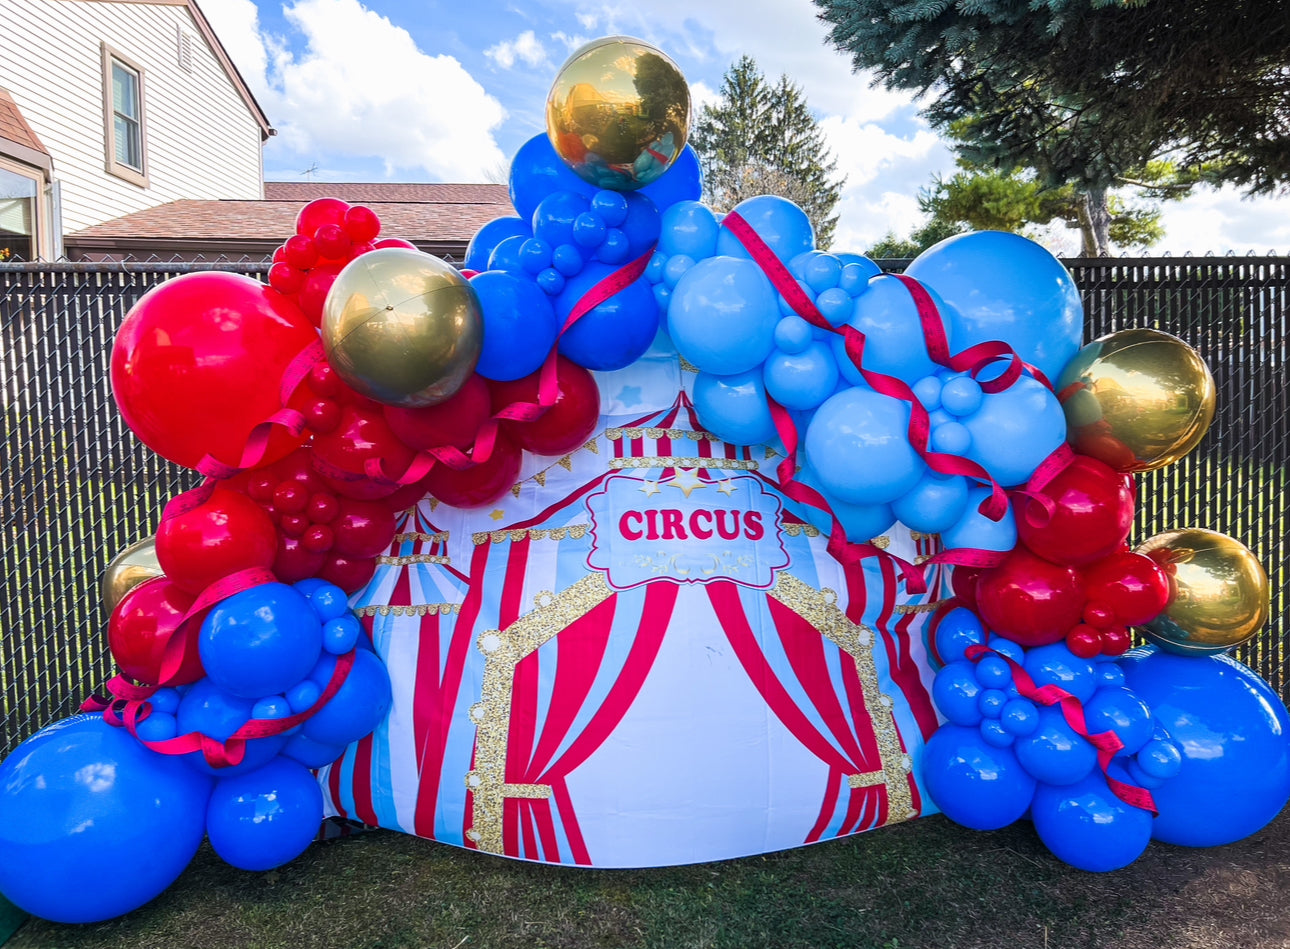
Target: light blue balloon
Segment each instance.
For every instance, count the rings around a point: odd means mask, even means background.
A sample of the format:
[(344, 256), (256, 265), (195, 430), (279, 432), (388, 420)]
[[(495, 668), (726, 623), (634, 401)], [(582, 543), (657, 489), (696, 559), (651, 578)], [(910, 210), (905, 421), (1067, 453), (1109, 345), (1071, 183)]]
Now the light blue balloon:
[(809, 251), (793, 259), (790, 268), (794, 275), (804, 280), (811, 290), (818, 294), (837, 287), (841, 275), (842, 267), (841, 261), (836, 257), (823, 251)]
[(737, 445), (755, 445), (767, 443), (776, 437), (776, 432), (767, 401), (762, 374), (759, 368), (725, 377), (700, 371), (694, 382), (693, 399), (700, 423), (705, 429), (725, 442)]
[(495, 248), (505, 240), (516, 236), (527, 239), (533, 236), (527, 216), (523, 219), (511, 215), (494, 219), (481, 226), (468, 244), (462, 268), (480, 272), (489, 269), (489, 260)]
[(776, 325), (780, 319), (775, 292), (770, 282), (755, 263), (745, 258), (718, 256), (701, 261), (683, 275), (673, 291), (668, 311), (669, 333), (681, 355), (702, 371), (720, 375), (734, 375), (759, 367), (773, 351)]
[(926, 533), (938, 533), (953, 526), (962, 518), (968, 504), (968, 482), (963, 476), (945, 477), (929, 469), (911, 490), (892, 502), (892, 509), (901, 523), (914, 530)]
[[(889, 504), (862, 505), (844, 502), (829, 493), (820, 482), (817, 474), (807, 462), (798, 473), (797, 480), (813, 488), (822, 495), (843, 528), (847, 540), (853, 543), (864, 543), (885, 533), (897, 521)], [(808, 522), (826, 534), (832, 529), (832, 521), (824, 510), (808, 505), (801, 505), (799, 512)]]
[(798, 315), (784, 316), (776, 325), (774, 340), (776, 348), (786, 353), (800, 353), (806, 350), (811, 344), (814, 338), (811, 325)]
[(1080, 346), (1084, 318), (1080, 296), (1072, 278), (1059, 261), (1040, 245), (1018, 235), (993, 230), (954, 236), (931, 247), (913, 261), (905, 272), (938, 293), (948, 307), (944, 312), (955, 352), (984, 341), (999, 340), (1009, 344), (1025, 361), (1038, 367), (1050, 380), (1056, 380)]
[(667, 255), (684, 254), (697, 261), (714, 255), (720, 226), (711, 210), (696, 200), (685, 200), (672, 205), (662, 214), (659, 250)]
[(842, 272), (839, 279), (838, 285), (854, 297), (863, 292), (869, 280), (874, 277), (880, 275), (883, 271), (874, 261), (861, 255), (844, 253), (836, 255), (843, 265)]
[(932, 427), (929, 439), (929, 447), (936, 453), (964, 456), (972, 447), (972, 435), (970, 430), (961, 423), (954, 421), (945, 421)]
[(981, 404), (983, 396), (980, 384), (966, 373), (946, 380), (942, 386), (940, 400), (942, 407), (953, 416), (967, 416), (977, 411)]
[(765, 363), (763, 370), (766, 389), (769, 396), (789, 409), (809, 410), (819, 405), (834, 392), (838, 377), (838, 370), (829, 347), (820, 342), (813, 342), (801, 353), (788, 353), (775, 349)]
[[(788, 262), (799, 254), (814, 249), (814, 232), (807, 214), (789, 200), (775, 195), (762, 195), (741, 201), (734, 209), (761, 238), (781, 261)], [(750, 259), (751, 255), (745, 250), (742, 243), (723, 223), (717, 241), (716, 254)]]
[(950, 724), (942, 726), (932, 737), (925, 748), (922, 761), (923, 775), (929, 795), (948, 818), (961, 825), (978, 830), (996, 830), (1011, 824), (1025, 814), (1035, 793), (1036, 782), (1020, 765), (1012, 749), (993, 747), (984, 740), (977, 729)]
[(1002, 392), (984, 395), (979, 410), (962, 420), (972, 437), (972, 444), (965, 456), (981, 465), (997, 482), (1006, 487), (1024, 484), (1044, 460), (1066, 441), (1066, 424), (1064, 412), (1056, 397), (1047, 387), (1028, 375), (1023, 375), (1015, 384)]
[(883, 504), (891, 502), (913, 489), (927, 468), (908, 440), (909, 408), (908, 404), (866, 388), (854, 387), (834, 394), (820, 406), (808, 427), (805, 441), (806, 453), (825, 488), (840, 499), (855, 504)]
[(942, 541), (947, 549), (978, 549), (990, 551), (1010, 551), (1017, 545), (1017, 532), (1012, 506), (1010, 502), (1004, 515), (999, 521), (993, 521), (979, 512), (980, 504), (990, 497), (990, 490), (981, 487), (969, 488), (967, 505), (964, 514), (956, 524), (942, 532)]
[[(1126, 867), (1140, 856), (1149, 843), (1152, 831), (1152, 813), (1123, 802), (1112, 792), (1100, 771), (1095, 771), (1070, 786), (1039, 785), (1030, 808), (1036, 833), (1054, 855), (1071, 866), (1090, 872), (1106, 872)], [(1127, 780), (1128, 774), (1117, 773), (1118, 780)]]
[[(929, 356), (917, 310), (909, 291), (899, 279), (890, 275), (880, 275), (871, 279), (866, 290), (855, 299), (853, 315), (848, 323), (866, 336), (864, 363), (866, 369), (899, 378), (911, 385), (936, 371), (938, 367)], [(862, 382), (860, 372), (845, 355), (845, 342), (839, 335), (833, 343), (844, 376), (856, 385)]]
[(1014, 747), (1018, 760), (1026, 771), (1039, 782), (1052, 785), (1070, 785), (1088, 776), (1095, 766), (1097, 754), (1093, 746), (1073, 730), (1065, 720), (1058, 707), (1040, 708), (1038, 727), (1031, 735), (1018, 739)]

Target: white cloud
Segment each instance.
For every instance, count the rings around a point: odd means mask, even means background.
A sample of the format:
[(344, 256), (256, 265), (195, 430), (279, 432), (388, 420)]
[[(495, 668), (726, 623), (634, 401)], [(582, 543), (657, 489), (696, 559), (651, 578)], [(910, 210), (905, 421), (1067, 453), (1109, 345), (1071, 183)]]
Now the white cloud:
[(1162, 221), (1166, 237), (1154, 250), (1159, 252), (1203, 254), (1232, 252), (1265, 254), (1271, 251), (1290, 254), (1290, 196), (1255, 199), (1242, 198), (1233, 188), (1198, 191), (1181, 202), (1163, 205)]
[(706, 105), (716, 106), (720, 99), (719, 93), (702, 81), (689, 82), (689, 88), (691, 100), (692, 116), (697, 118), (702, 108)]
[(263, 102), (269, 93), (267, 76), (269, 57), (259, 24), (258, 9), (252, 0), (202, 0), (201, 9), (221, 43), (255, 96)]
[(583, 11), (576, 14), (578, 20), (583, 29), (590, 31), (596, 29), (599, 21), (598, 14)]
[(513, 40), (503, 41), (484, 50), (484, 54), (502, 69), (511, 69), (519, 59), (532, 68), (547, 63), (547, 51), (531, 29), (523, 32)]

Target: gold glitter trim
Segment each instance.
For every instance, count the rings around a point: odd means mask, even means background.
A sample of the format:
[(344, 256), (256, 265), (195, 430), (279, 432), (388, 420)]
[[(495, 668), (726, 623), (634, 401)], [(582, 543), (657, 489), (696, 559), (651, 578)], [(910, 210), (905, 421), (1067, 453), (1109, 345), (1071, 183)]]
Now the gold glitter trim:
[(584, 445), (583, 449), (589, 451), (594, 454), (599, 454), (599, 449), (598, 442), (594, 439)]
[(434, 532), (436, 533), (413, 532), (397, 533), (394, 538), (394, 543), (402, 543), (410, 541), (436, 543), (447, 542), (450, 534), (446, 531)]
[(792, 537), (804, 535), (808, 537), (817, 537), (821, 536), (821, 531), (813, 525), (802, 523), (785, 523), (783, 526), (784, 533)]
[(895, 612), (903, 615), (930, 613), (935, 611), (949, 600), (944, 599), (922, 604), (900, 604), (895, 607)]
[(890, 696), (881, 693), (873, 652), (876, 637), (869, 627), (854, 624), (836, 605), (836, 594), (829, 590), (817, 590), (788, 573), (781, 573), (769, 594), (799, 615), (852, 658), (861, 682), (865, 709), (871, 721), (878, 747), (883, 779), (888, 798), (887, 823), (905, 821), (918, 815), (913, 805), (910, 781), (911, 762), (904, 752), (893, 712), (894, 704)]
[(681, 370), (696, 373), (700, 372), (697, 366), (694, 365), (682, 356), (680, 356), (679, 359)]
[(546, 470), (540, 471), (534, 474), (532, 478), (539, 486), (544, 487), (546, 486)]
[(890, 547), (891, 541), (890, 537), (884, 535), (870, 540), (871, 544), (881, 550), (886, 550)]
[(384, 565), (404, 566), (419, 563), (442, 564), (451, 564), (450, 557), (440, 555), (418, 554), (414, 555), (393, 556), (383, 555), (376, 557), (377, 564)]
[(614, 470), (631, 469), (678, 468), (695, 469), (756, 471), (759, 467), (756, 461), (739, 459), (669, 456), (655, 456), (653, 457), (629, 457), (610, 459), (609, 467)]
[(671, 440), (676, 441), (687, 439), (697, 442), (706, 441), (715, 443), (721, 441), (717, 437), (707, 432), (684, 429), (651, 427), (647, 428), (633, 427), (626, 428), (608, 428), (605, 433), (609, 440), (613, 441), (639, 439), (644, 439), (656, 441), (665, 437)]
[(558, 595), (540, 595), (535, 599), (542, 604), (503, 630), (487, 630), (479, 635), (475, 645), (486, 658), (479, 707), (476, 736), (475, 766), (464, 778), (473, 792), (471, 839), (485, 852), (503, 853), (503, 805), (507, 797), (549, 797), (550, 787), (541, 792), (542, 786), (505, 783), (505, 767), (515, 671), (517, 664), (613, 594), (602, 573), (593, 573), (584, 577)]
[(496, 530), (498, 531), (478, 532), (471, 535), (475, 546), (481, 546), (490, 542), (496, 544), (508, 541), (517, 542), (525, 539), (561, 541), (567, 539), (582, 539), (589, 529), (589, 524), (578, 524), (565, 527), (555, 528)]
[(571, 455), (566, 455), (557, 462), (558, 465), (562, 467), (567, 471), (572, 471), (573, 462)]
[(460, 613), (460, 604), (437, 603), (437, 604), (396, 605), (366, 606), (354, 609), (354, 612), (360, 616), (372, 617), (377, 615), (386, 616), (424, 616), (433, 614), (446, 615)]
[(882, 785), (885, 783), (885, 776), (884, 772), (879, 771), (847, 775), (847, 781), (849, 789), (857, 789)]
[(519, 497), (522, 491), (522, 485), (517, 483), (511, 487), (510, 491), (515, 498)]

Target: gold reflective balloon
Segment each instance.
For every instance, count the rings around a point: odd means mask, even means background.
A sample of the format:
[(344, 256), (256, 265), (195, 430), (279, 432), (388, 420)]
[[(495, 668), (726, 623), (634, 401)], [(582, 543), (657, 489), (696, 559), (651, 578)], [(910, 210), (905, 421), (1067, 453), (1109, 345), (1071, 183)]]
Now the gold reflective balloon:
[(1270, 593), (1267, 575), (1256, 557), (1241, 542), (1220, 533), (1201, 529), (1186, 529), (1166, 532), (1150, 538), (1135, 549), (1159, 563), (1169, 579), (1170, 599), (1165, 611), (1145, 627), (1146, 636), (1165, 650), (1180, 654), (1208, 654), (1221, 652), (1252, 638), (1267, 620)]
[(407, 248), (383, 248), (360, 255), (341, 270), (326, 298), (321, 328), (325, 352), (331, 366), (349, 386), (375, 400), (390, 405), (412, 407), (432, 405), (452, 397), (474, 370), (482, 348), (483, 320), (476, 292), (458, 271), (437, 257)]
[(156, 556), (155, 538), (150, 536), (136, 542), (120, 551), (111, 561), (103, 573), (101, 584), (102, 598), (106, 612), (110, 615), (121, 600), (135, 587), (150, 579), (165, 575)]
[(660, 50), (640, 40), (622, 35), (595, 40), (574, 52), (559, 71), (547, 101), (547, 133), (556, 152), (575, 173), (597, 187), (625, 192), (642, 187), (659, 178), (680, 154), (687, 141), (690, 118), (690, 97), (687, 83), (677, 65)]
[(1082, 348), (1063, 372), (1058, 383), (1068, 424), (1068, 438), (1078, 452), (1097, 458), (1120, 471), (1131, 472), (1152, 470), (1177, 461), (1197, 445), (1212, 422), (1215, 406), (1215, 386), (1207, 365), (1188, 344), (1168, 334), (1149, 329), (1130, 329), (1106, 335)]

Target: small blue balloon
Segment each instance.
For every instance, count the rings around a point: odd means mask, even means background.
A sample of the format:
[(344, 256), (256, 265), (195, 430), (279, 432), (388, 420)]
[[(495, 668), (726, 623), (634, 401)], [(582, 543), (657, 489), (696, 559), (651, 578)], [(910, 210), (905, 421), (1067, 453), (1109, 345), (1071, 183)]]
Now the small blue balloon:
[[(559, 352), (588, 370), (611, 371), (626, 367), (642, 356), (652, 343), (658, 329), (658, 310), (650, 284), (643, 277), (635, 280), (586, 313), (560, 338)], [(584, 296), (615, 271), (609, 265), (590, 263), (577, 276), (569, 278), (554, 302), (558, 323), (563, 325)]]
[(598, 247), (605, 239), (607, 228), (605, 220), (593, 211), (589, 210), (576, 217), (573, 224), (572, 234), (574, 241), (580, 247), (591, 249)]
[(776, 431), (767, 400), (763, 377), (759, 368), (726, 377), (700, 371), (694, 382), (693, 399), (700, 422), (705, 429), (725, 442), (738, 445), (756, 445), (768, 442), (775, 437)]
[[(868, 505), (848, 503), (832, 496), (820, 482), (818, 476), (808, 462), (799, 472), (797, 480), (813, 488), (822, 495), (843, 528), (847, 539), (854, 543), (866, 542), (880, 536), (892, 526), (896, 519), (889, 504)], [(824, 510), (803, 504), (800, 509), (805, 519), (826, 534), (832, 529), (832, 521)]]
[(533, 236), (527, 218), (508, 216), (494, 219), (483, 225), (468, 244), (462, 267), (469, 270), (480, 271), (489, 269), (489, 259), (497, 246), (505, 240), (514, 237), (529, 238)]
[[(27, 913), (60, 923), (98, 922), (130, 912), (156, 897), (179, 876), (200, 847), (211, 780), (187, 767), (179, 758), (150, 752), (124, 729), (108, 725), (99, 714), (78, 715), (45, 727), (18, 746), (0, 766), (0, 894)], [(115, 871), (86, 876), (88, 867), (115, 867)]]
[(967, 427), (957, 421), (947, 421), (932, 427), (929, 443), (930, 448), (935, 452), (960, 456), (965, 456), (972, 447), (972, 435)]
[(1138, 766), (1143, 772), (1156, 779), (1167, 779), (1175, 777), (1182, 768), (1182, 756), (1177, 744), (1172, 741), (1153, 738), (1138, 751), (1135, 759)]
[(1087, 730), (1092, 734), (1113, 730), (1124, 746), (1122, 754), (1133, 755), (1151, 740), (1153, 725), (1150, 710), (1142, 700), (1131, 691), (1121, 688), (1099, 688), (1084, 705)]
[(1098, 678), (1098, 684), (1100, 688), (1114, 688), (1124, 685), (1125, 679), (1123, 669), (1114, 661), (1109, 661), (1113, 657), (1099, 657), (1099, 661), (1094, 665)]
[[(743, 200), (733, 209), (762, 239), (781, 261), (788, 262), (799, 254), (813, 249), (815, 236), (809, 219), (805, 212), (787, 199), (772, 195), (763, 195)], [(751, 255), (723, 221), (718, 237), (716, 254), (750, 259)]]
[(286, 692), (285, 696), (293, 713), (298, 714), (310, 708), (321, 698), (322, 688), (319, 684), (311, 679), (304, 679)]
[(621, 193), (610, 190), (600, 190), (595, 193), (591, 200), (591, 210), (597, 214), (609, 228), (616, 228), (625, 220), (628, 208), (627, 201)]
[(1066, 424), (1064, 412), (1052, 391), (1029, 375), (1023, 375), (1009, 389), (984, 396), (978, 411), (962, 420), (972, 436), (972, 446), (965, 456), (983, 466), (997, 482), (1006, 487), (1024, 484), (1044, 460), (1066, 441)]
[(323, 591), (316, 591), (313, 600), (307, 600), (292, 587), (279, 583), (266, 583), (240, 592), (214, 605), (202, 623), (199, 638), (199, 651), (205, 671), (213, 683), (233, 695), (251, 699), (285, 690), (305, 676), (316, 661), (322, 648), (321, 625), (311, 605)]
[(706, 206), (697, 201), (682, 201), (671, 206), (662, 215), (660, 227), (659, 249), (666, 254), (684, 254), (697, 261), (714, 255), (720, 227), (713, 212)]
[[(911, 385), (926, 376), (933, 374), (938, 368), (929, 355), (917, 308), (906, 286), (896, 276), (880, 275), (872, 278), (866, 290), (855, 299), (853, 313), (848, 323), (867, 337), (864, 355), (865, 368), (883, 374), (897, 377)], [(858, 385), (863, 379), (848, 358), (842, 368), (844, 376)], [(838, 336), (834, 342), (841, 363), (844, 358), (844, 340)]]
[(1041, 783), (1053, 785), (1070, 785), (1086, 777), (1095, 766), (1097, 754), (1093, 746), (1070, 728), (1058, 707), (1040, 708), (1038, 727), (1031, 735), (1018, 739), (1014, 747), (1018, 760), (1028, 773)]
[(1026, 652), (1020, 645), (997, 634), (991, 634), (987, 642), (988, 648), (1018, 663), (1023, 663)]
[(819, 405), (835, 391), (838, 378), (838, 371), (829, 347), (822, 342), (813, 342), (803, 351), (796, 354), (774, 351), (766, 361), (763, 369), (765, 385), (768, 395), (787, 408), (797, 410), (809, 410)]
[(992, 521), (979, 511), (980, 504), (990, 497), (989, 488), (969, 488), (967, 505), (963, 517), (952, 527), (942, 532), (942, 541), (947, 549), (968, 548), (996, 551), (1011, 551), (1017, 544), (1017, 533), (1011, 502), (1000, 521)]
[(541, 239), (554, 248), (562, 244), (572, 244), (574, 240), (574, 224), (580, 215), (589, 211), (590, 203), (586, 194), (574, 191), (557, 191), (544, 197), (533, 214), (533, 236)]
[[(1037, 834), (1055, 856), (1074, 867), (1091, 872), (1106, 872), (1122, 868), (1133, 862), (1146, 848), (1151, 838), (1152, 813), (1123, 802), (1112, 792), (1100, 771), (1094, 771), (1075, 783), (1065, 786), (1039, 785), (1031, 807), (1031, 815)], [(1121, 774), (1119, 781), (1129, 776)]]
[(978, 707), (982, 716), (989, 719), (999, 719), (1005, 706), (1009, 700), (1008, 695), (1002, 689), (989, 688), (981, 691), (978, 697)]
[(926, 410), (930, 412), (940, 408), (940, 395), (942, 387), (942, 380), (934, 374), (926, 376), (914, 383), (912, 387), (915, 395)]
[(820, 406), (807, 429), (805, 441), (806, 455), (828, 491), (844, 501), (857, 504), (880, 504), (892, 502), (912, 489), (926, 471), (926, 466), (908, 441), (909, 406), (897, 399), (880, 394), (866, 387), (853, 387), (833, 395)]
[(941, 391), (941, 406), (952, 415), (965, 416), (974, 413), (981, 405), (983, 394), (980, 384), (969, 375), (963, 374), (946, 380)]
[(835, 287), (822, 290), (815, 299), (816, 307), (831, 326), (840, 326), (848, 322), (853, 317), (855, 305), (854, 300), (846, 292), (839, 288)]
[(518, 150), (511, 162), (509, 178), (509, 195), (519, 217), (528, 223), (541, 201), (553, 192), (562, 191), (577, 192), (589, 197), (595, 194), (597, 189), (574, 173), (555, 151), (545, 131), (533, 137)]
[(949, 663), (937, 673), (933, 682), (932, 697), (938, 711), (953, 724), (972, 727), (981, 721), (982, 713), (979, 707), (979, 698), (983, 690), (975, 675), (972, 663), (965, 661)]
[(815, 293), (821, 294), (830, 289), (837, 289), (842, 269), (841, 261), (833, 255), (819, 251), (814, 251), (802, 255), (799, 275)]
[(785, 316), (776, 324), (774, 336), (775, 347), (785, 353), (794, 354), (804, 352), (814, 341), (811, 325), (798, 315)]
[(1055, 685), (1072, 694), (1083, 703), (1090, 701), (1098, 687), (1098, 679), (1092, 662), (1077, 656), (1062, 641), (1031, 649), (1026, 653), (1023, 665), (1037, 686)]
[(501, 241), (493, 250), (489, 256), (485, 270), (498, 271), (504, 271), (512, 274), (523, 275), (525, 271), (524, 262), (522, 256), (522, 248), (532, 239), (521, 236), (513, 236)]
[(999, 718), (1002, 726), (1015, 736), (1024, 737), (1033, 734), (1039, 726), (1039, 712), (1033, 702), (1020, 698), (1010, 698), (1001, 710)]
[(722, 375), (734, 375), (759, 367), (772, 352), (776, 326), (780, 318), (772, 285), (760, 268), (750, 260), (719, 255), (700, 262), (686, 272), (674, 289), (669, 309), (669, 334), (681, 355), (702, 371)]
[(663, 272), (663, 281), (669, 289), (674, 289), (682, 276), (695, 265), (695, 260), (683, 253), (677, 253), (667, 259)]
[(339, 586), (323, 581), (321, 585), (313, 590), (309, 595), (309, 603), (319, 620), (323, 621), (343, 615), (349, 612), (349, 604), (347, 596)]
[(550, 296), (556, 296), (563, 290), (566, 284), (566, 278), (558, 271), (553, 268), (547, 268), (538, 274), (536, 280), (537, 284), (542, 291)]
[(178, 724), (174, 715), (166, 712), (153, 711), (147, 718), (137, 724), (136, 733), (139, 740), (146, 742), (157, 742), (170, 740), (178, 735)]
[(953, 663), (965, 659), (967, 649), (974, 645), (984, 645), (986, 638), (984, 630), (977, 616), (966, 608), (956, 607), (941, 617), (935, 628), (934, 641), (936, 655), (942, 663)]
[(996, 718), (987, 718), (981, 721), (979, 728), (980, 733), (984, 741), (989, 745), (996, 748), (1003, 748), (1012, 746), (1015, 741), (1015, 736), (1002, 726), (1001, 722)]
[(259, 700), (253, 705), (251, 715), (252, 719), (271, 720), (286, 718), (292, 714), (292, 710), (287, 699), (283, 695), (266, 696)]
[(564, 243), (554, 247), (552, 254), (552, 267), (565, 278), (575, 276), (582, 271), (584, 264), (584, 259), (577, 247), (570, 243)]
[(312, 596), (318, 589), (335, 586), (328, 581), (315, 577), (310, 577), (292, 584), (293, 588), (312, 603)]
[(866, 257), (848, 254), (837, 255), (843, 264), (842, 271), (837, 285), (854, 297), (864, 292), (872, 278), (881, 274), (883, 270), (875, 263)]
[(538, 238), (530, 238), (521, 245), (519, 255), (520, 262), (525, 272), (535, 276), (545, 269), (551, 266), (552, 254), (552, 248), (547, 242)]
[(499, 271), (487, 271), (474, 277), (469, 281), (479, 300), (484, 326), (483, 344), (475, 371), (485, 378), (496, 381), (512, 381), (531, 374), (540, 368), (555, 342), (559, 328), (550, 299), (532, 280)]
[(362, 632), (362, 628), (358, 619), (351, 613), (328, 621), (323, 626), (323, 646), (326, 651), (334, 655), (343, 655), (355, 647)]
[(373, 653), (361, 650), (355, 653), (353, 665), (338, 692), (313, 716), (304, 722), (303, 733), (318, 743), (333, 745), (346, 745), (371, 733), (386, 715), (392, 702), (391, 684), (384, 664)]
[(676, 157), (666, 171), (657, 179), (640, 189), (638, 193), (649, 197), (660, 210), (666, 210), (680, 202), (691, 201), (698, 201), (702, 195), (703, 181), (701, 165), (696, 151), (688, 143)]
[(277, 758), (256, 771), (222, 779), (216, 782), (206, 809), (206, 827), (213, 850), (227, 863), (242, 870), (265, 871), (283, 865), (302, 854), (316, 836), (323, 817), (323, 797), (318, 782), (306, 767), (296, 762)]
[(1025, 814), (1035, 793), (1036, 781), (1021, 767), (1012, 749), (992, 747), (982, 737), (978, 729), (950, 724), (943, 726), (931, 737), (924, 751), (922, 762), (925, 784), (933, 801), (953, 822), (978, 830), (996, 830), (1011, 824)]
[(975, 666), (976, 677), (979, 683), (986, 688), (1003, 689), (1012, 682), (1013, 676), (1011, 669), (1007, 662), (1001, 657), (992, 655), (986, 655), (977, 662)]
[[(179, 734), (199, 733), (222, 742), (229, 738), (243, 725), (253, 717), (254, 701), (232, 695), (220, 689), (207, 677), (193, 684), (184, 696), (176, 713)], [(246, 741), (244, 759), (236, 765), (216, 767), (209, 764), (200, 750), (188, 753), (182, 757), (192, 767), (204, 773), (221, 777), (255, 770), (274, 757), (287, 740), (282, 734)]]
[(182, 695), (176, 688), (160, 688), (148, 700), (153, 712), (161, 712), (173, 715), (177, 708)]
[(634, 259), (654, 248), (659, 240), (661, 229), (661, 215), (657, 206), (644, 191), (624, 194), (628, 208), (626, 216), (618, 228), (627, 239), (628, 245), (627, 259)]
[(928, 533), (938, 533), (951, 527), (962, 518), (968, 504), (968, 484), (966, 479), (960, 476), (946, 477), (928, 470), (911, 490), (892, 502), (892, 508), (900, 522), (913, 530)]
[(603, 241), (595, 252), (595, 259), (605, 264), (621, 264), (628, 260), (631, 249), (628, 238), (622, 231), (616, 228), (609, 228), (606, 233)]
[(301, 732), (293, 735), (282, 749), (280, 756), (288, 758), (312, 770), (321, 768), (338, 760), (345, 753), (346, 747), (317, 742)]

